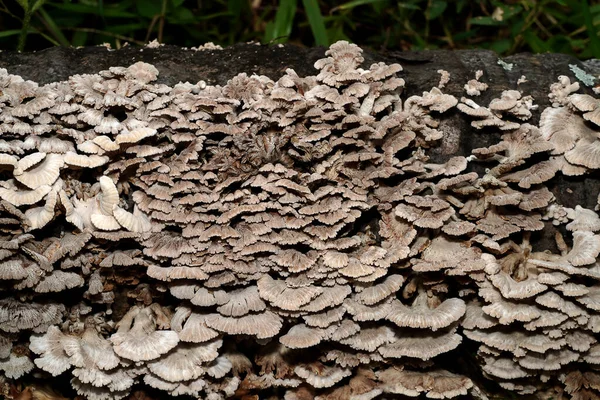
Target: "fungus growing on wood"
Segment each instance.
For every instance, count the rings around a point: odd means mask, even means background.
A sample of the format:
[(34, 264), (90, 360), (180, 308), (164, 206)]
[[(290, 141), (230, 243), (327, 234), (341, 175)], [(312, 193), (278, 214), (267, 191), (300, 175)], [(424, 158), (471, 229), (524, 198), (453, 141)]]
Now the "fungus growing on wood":
[[(42, 86), (0, 71), (0, 285), (9, 294), (0, 299), (0, 378), (16, 382), (34, 371), (67, 378), (78, 395), (93, 399), (125, 398), (133, 385), (147, 385), (169, 394), (211, 399), (260, 398), (276, 393), (290, 399), (372, 398), (398, 395), (449, 398), (465, 395), (475, 384), (466, 376), (443, 370), (439, 361), (461, 350), (466, 338), (478, 345), (476, 367), (507, 390), (528, 394), (549, 383), (563, 385), (568, 393), (583, 397), (596, 390), (593, 365), (599, 364), (600, 294), (597, 288), (600, 220), (595, 210), (558, 204), (551, 181), (556, 174), (582, 175), (597, 168), (598, 101), (563, 76), (550, 89), (551, 106), (539, 113), (531, 95), (507, 89), (486, 106), (442, 92), (450, 73), (443, 70), (440, 85), (409, 94), (400, 64), (363, 63), (368, 58), (357, 45), (338, 41), (315, 63), (316, 75), (302, 77), (289, 68), (275, 82), (266, 76), (239, 74), (222, 86), (203, 83), (157, 84), (158, 68), (143, 62)], [(458, 108), (488, 137), (469, 155), (451, 155), (431, 149), (454, 139), (444, 118)], [(535, 234), (551, 225), (571, 235), (544, 252), (535, 248)], [(478, 72), (467, 88), (473, 95), (485, 89)]]

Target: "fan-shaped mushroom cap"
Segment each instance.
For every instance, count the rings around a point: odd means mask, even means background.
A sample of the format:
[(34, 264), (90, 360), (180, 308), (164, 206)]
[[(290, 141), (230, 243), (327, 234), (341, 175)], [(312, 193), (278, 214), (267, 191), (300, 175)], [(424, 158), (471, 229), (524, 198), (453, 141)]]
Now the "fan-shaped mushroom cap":
[(68, 355), (73, 366), (81, 368), (97, 368), (103, 370), (110, 370), (115, 368), (119, 365), (120, 360), (113, 351), (112, 344), (98, 333), (94, 326), (86, 328), (81, 338), (69, 337), (62, 341), (62, 345), (66, 354)]
[(113, 214), (114, 218), (118, 223), (122, 227), (132, 232), (140, 233), (149, 232), (152, 228), (152, 224), (148, 217), (139, 210), (137, 206), (134, 206), (133, 213), (131, 213), (115, 205), (113, 208)]
[(455, 349), (462, 342), (462, 337), (452, 331), (437, 333), (420, 333), (415, 336), (401, 335), (396, 334), (396, 338), (391, 343), (381, 347), (378, 350), (380, 354), (386, 358), (390, 358), (411, 357), (426, 360)]
[(517, 361), (522, 367), (533, 370), (560, 370), (562, 366), (578, 360), (579, 358), (579, 354), (567, 349), (551, 351), (549, 351), (543, 354), (537, 353), (528, 353), (523, 357), (517, 359)]
[(343, 369), (338, 367), (334, 367), (322, 366), (319, 368), (315, 366), (315, 370), (313, 370), (312, 366), (304, 366), (300, 365), (294, 368), (294, 373), (307, 382), (307, 383), (316, 388), (324, 388), (331, 387), (346, 377), (351, 375), (351, 371), (347, 369)]
[(263, 275), (257, 282), (259, 294), (263, 299), (268, 301), (274, 306), (286, 310), (298, 310), (301, 306), (305, 305), (323, 292), (322, 288), (314, 286), (301, 287), (297, 288), (291, 288), (286, 285), (285, 281), (281, 281), (275, 280), (268, 275)]
[(584, 208), (577, 204), (574, 210), (568, 209), (567, 215), (572, 221), (566, 225), (567, 230), (572, 231), (591, 231), (593, 232), (600, 231), (600, 218), (596, 212), (592, 210)]
[(157, 133), (156, 129), (148, 128), (138, 128), (131, 131), (125, 131), (121, 133), (115, 137), (115, 143), (121, 145), (119, 144), (132, 143), (136, 143), (140, 141), (145, 138), (156, 135)]
[(386, 326), (382, 326), (377, 328), (365, 328), (354, 334), (338, 341), (341, 343), (350, 346), (352, 349), (362, 351), (372, 352), (384, 344), (387, 344), (393, 341), (395, 337), (392, 329)]
[(472, 330), (475, 329), (487, 329), (492, 327), (498, 325), (497, 320), (491, 317), (483, 312), (481, 303), (477, 301), (472, 301), (468, 303), (467, 302), (465, 316), (461, 322), (461, 326), (466, 329)]
[(34, 204), (38, 202), (52, 190), (51, 186), (46, 185), (42, 185), (33, 190), (20, 190), (15, 188), (11, 189), (4, 188), (0, 187), (0, 198), (15, 206), (29, 205)]
[(75, 368), (73, 371), (73, 375), (82, 383), (91, 385), (94, 387), (107, 387), (111, 389), (111, 392), (117, 391), (124, 391), (130, 388), (135, 382), (133, 375), (131, 372), (125, 369), (115, 369), (111, 371), (103, 371), (92, 368)]
[(112, 216), (114, 207), (118, 205), (119, 199), (119, 194), (117, 188), (112, 179), (106, 176), (101, 176), (99, 179), (101, 193), (99, 196), (99, 205), (101, 210), (104, 215)]
[(34, 353), (42, 355), (34, 360), (36, 366), (56, 376), (62, 373), (71, 367), (71, 362), (67, 354), (64, 350), (64, 344), (66, 337), (56, 326), (50, 326), (45, 334), (32, 335), (30, 338), (30, 348)]
[(465, 377), (453, 374), (444, 370), (440, 370), (428, 372), (404, 371), (394, 368), (389, 368), (376, 373), (385, 393), (392, 393), (415, 397), (426, 391), (427, 398), (451, 398), (467, 394), (467, 390), (471, 388), (473, 384), (471, 380)]
[(109, 162), (109, 157), (97, 155), (95, 154), (87, 156), (79, 154), (70, 151), (65, 154), (64, 159), (64, 163), (68, 165), (84, 168), (96, 168), (100, 166), (104, 165)]
[(538, 307), (524, 303), (518, 303), (513, 301), (505, 300), (497, 289), (487, 282), (481, 285), (479, 293), (486, 301), (491, 303), (481, 308), (487, 314), (498, 319), (501, 324), (509, 324), (515, 321), (529, 322), (540, 317), (542, 313)]
[(471, 271), (482, 270), (486, 264), (480, 257), (481, 252), (475, 247), (466, 246), (464, 242), (449, 239), (443, 236), (435, 237), (423, 252), (420, 258), (412, 260), (414, 270), (419, 271), (436, 271), (449, 268), (452, 269), (452, 274), (463, 274)]
[(282, 320), (278, 315), (270, 311), (259, 314), (249, 314), (239, 318), (231, 317), (225, 317), (218, 314), (210, 314), (206, 316), (205, 322), (207, 326), (218, 331), (236, 335), (243, 334), (256, 336), (257, 338), (262, 339), (273, 337), (279, 332), (282, 326)]
[(329, 307), (336, 306), (342, 304), (344, 300), (351, 292), (351, 288), (347, 285), (335, 285), (331, 287), (327, 287), (327, 290), (323, 290), (319, 295), (307, 304), (300, 307), (300, 311), (313, 313), (321, 311)]
[(389, 295), (398, 291), (404, 282), (404, 277), (401, 275), (388, 275), (384, 281), (379, 284), (367, 287), (355, 296), (355, 299), (361, 303), (367, 305), (372, 305), (377, 303), (389, 296)]
[(84, 279), (77, 273), (56, 270), (42, 278), (35, 288), (35, 291), (39, 293), (58, 292), (76, 287), (82, 286), (84, 283)]
[(447, 327), (458, 320), (465, 314), (466, 306), (463, 300), (456, 298), (444, 300), (438, 307), (432, 309), (427, 306), (427, 295), (423, 291), (414, 301), (411, 307), (407, 307), (400, 302), (396, 300), (391, 303), (390, 311), (385, 318), (390, 321), (401, 327), (422, 328), (430, 328), (434, 331)]
[(510, 359), (506, 358), (501, 358), (497, 359), (493, 358), (489, 362), (486, 359), (486, 364), (482, 368), (487, 374), (504, 379), (515, 379), (527, 377), (531, 374), (525, 370), (516, 363)]
[(102, 387), (96, 387), (89, 383), (84, 383), (78, 378), (71, 379), (71, 384), (77, 393), (82, 396), (90, 400), (119, 400), (124, 398), (130, 393), (126, 390), (121, 391), (111, 390), (114, 385), (110, 384)]
[(205, 373), (209, 362), (215, 360), (218, 356), (218, 350), (222, 344), (222, 340), (215, 340), (208, 343), (189, 345), (181, 345), (167, 355), (157, 360), (148, 363), (148, 368), (152, 373), (168, 382), (181, 382), (196, 379)]
[(577, 231), (573, 233), (573, 247), (567, 256), (567, 260), (574, 266), (579, 266), (591, 264), (595, 262), (597, 257), (600, 252), (600, 235), (595, 235), (591, 232), (583, 231)]
[(13, 352), (6, 360), (0, 360), (0, 371), (3, 371), (5, 376), (10, 379), (17, 379), (31, 371), (34, 367), (34, 363), (25, 355), (17, 355)]
[(489, 279), (496, 288), (499, 289), (503, 297), (507, 299), (521, 299), (533, 297), (545, 291), (548, 287), (545, 285), (538, 282), (537, 277), (529, 277), (525, 280), (519, 281), (514, 280), (509, 274), (503, 271), (502, 271), (490, 276)]
[[(178, 307), (178, 308), (171, 322), (172, 329), (177, 332), (181, 341), (195, 343), (202, 343), (213, 339), (220, 335), (218, 332), (208, 327), (205, 322), (206, 316), (201, 314), (193, 313), (191, 310), (184, 307)], [(184, 324), (183, 319), (186, 319)]]
[(280, 337), (279, 342), (289, 348), (295, 349), (312, 347), (315, 346), (321, 342), (325, 336), (325, 332), (321, 329), (308, 327), (304, 324), (297, 324), (290, 329), (286, 334)]
[(257, 288), (256, 286), (248, 286), (250, 287), (232, 291), (227, 295), (228, 299), (226, 301), (224, 298), (222, 304), (216, 309), (221, 315), (239, 317), (247, 314), (250, 312), (256, 312), (263, 311), (266, 307), (265, 303), (260, 299)]
[(24, 267), (23, 261), (20, 259), (11, 259), (0, 263), (0, 280), (20, 280), (25, 278), (28, 276), (27, 271)]
[(140, 309), (134, 307), (125, 315), (119, 323), (119, 329), (110, 337), (115, 353), (120, 356), (135, 361), (147, 361), (155, 359), (168, 352), (176, 346), (179, 340), (177, 332), (169, 330), (157, 331), (155, 320), (148, 308)]
[(59, 323), (62, 319), (66, 307), (62, 304), (28, 302), (26, 303), (10, 299), (4, 299), (0, 301), (0, 330), (7, 332), (18, 332), (26, 329), (30, 329), (37, 333), (46, 331), (52, 325)]
[(279, 265), (288, 268), (290, 272), (298, 273), (308, 269), (314, 265), (315, 261), (307, 255), (303, 254), (296, 250), (291, 249), (287, 249), (279, 252), (279, 253), (269, 257)]
[(566, 152), (565, 154), (565, 158), (570, 164), (581, 165), (591, 169), (596, 169), (600, 168), (600, 141), (597, 139), (591, 141), (587, 139), (580, 139), (573, 149)]
[(28, 219), (31, 229), (38, 229), (43, 227), (47, 224), (54, 218), (55, 214), (55, 208), (57, 201), (58, 196), (57, 192), (53, 190), (47, 196), (45, 205), (42, 207), (30, 209), (25, 212), (25, 214)]
[(14, 171), (14, 176), (16, 180), (31, 189), (36, 189), (44, 185), (51, 185), (59, 178), (60, 170), (64, 164), (64, 157), (60, 154), (55, 154), (35, 153), (20, 159)]

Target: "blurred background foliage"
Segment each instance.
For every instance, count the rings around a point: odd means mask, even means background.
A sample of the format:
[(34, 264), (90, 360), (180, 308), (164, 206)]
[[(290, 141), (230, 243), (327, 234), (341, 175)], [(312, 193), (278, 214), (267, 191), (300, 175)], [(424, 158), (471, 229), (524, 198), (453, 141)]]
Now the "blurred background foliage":
[(503, 55), (524, 51), (568, 53), (584, 59), (592, 57), (600, 58), (600, 3), (589, 0), (514, 0), (510, 1), (484, 0), (358, 0), (340, 1), (318, 0), (128, 0), (122, 1), (94, 0), (0, 0), (0, 48), (8, 50), (39, 50), (53, 45), (70, 46), (90, 46), (108, 42), (116, 49), (127, 43), (141, 45), (156, 38), (161, 43), (192, 47), (208, 42), (225, 46), (240, 42), (257, 41), (264, 43), (292, 43), (308, 46), (321, 45), (326, 46), (342, 38), (378, 50), (400, 50), (482, 48), (491, 49)]

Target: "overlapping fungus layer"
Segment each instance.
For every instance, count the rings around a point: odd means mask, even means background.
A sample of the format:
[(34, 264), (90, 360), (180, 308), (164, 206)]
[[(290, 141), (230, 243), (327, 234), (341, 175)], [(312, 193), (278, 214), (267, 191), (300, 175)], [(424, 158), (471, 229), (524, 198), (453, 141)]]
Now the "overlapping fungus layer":
[[(0, 369), (6, 396), (16, 397), (20, 382), (54, 376), (66, 377), (77, 395), (93, 400), (126, 398), (135, 384), (157, 388), (169, 396), (188, 395), (204, 399), (375, 399), (398, 395), (449, 398), (483, 391), (459, 365), (442, 362), (445, 353), (459, 354), (464, 346), (477, 344), (480, 371), (506, 389), (525, 394), (556, 387), (578, 399), (597, 398), (600, 379), (594, 365), (600, 363), (599, 287), (600, 219), (594, 210), (562, 207), (544, 184), (557, 174), (582, 175), (600, 167), (599, 102), (563, 77), (550, 89), (553, 107), (543, 110), (539, 127), (526, 123), (536, 109), (532, 97), (510, 89), (485, 107), (466, 97), (460, 101), (435, 87), (421, 95), (406, 96), (400, 65), (379, 63), (364, 68), (360, 47), (339, 41), (315, 64), (316, 76), (301, 77), (289, 68), (277, 82), (263, 76), (239, 74), (222, 87), (181, 82), (173, 87), (155, 83), (159, 70), (142, 62), (43, 86), (0, 70), (0, 282)], [(426, 152), (444, 139), (440, 118), (458, 110), (472, 117), (474, 128), (502, 129), (501, 142), (440, 163), (431, 163)], [(563, 225), (572, 238), (556, 237), (560, 254), (534, 251), (530, 241), (546, 222)], [(472, 96), (487, 88), (478, 75), (464, 89)], [(472, 163), (486, 163), (485, 173), (472, 172)]]

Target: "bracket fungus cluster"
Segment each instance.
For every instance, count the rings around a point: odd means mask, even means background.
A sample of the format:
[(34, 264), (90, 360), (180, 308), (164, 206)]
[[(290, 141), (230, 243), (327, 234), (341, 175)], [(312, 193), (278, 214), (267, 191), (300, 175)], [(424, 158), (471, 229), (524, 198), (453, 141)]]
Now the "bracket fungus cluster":
[[(276, 81), (264, 76), (239, 74), (222, 86), (183, 82), (172, 87), (156, 83), (159, 70), (142, 62), (42, 86), (0, 69), (0, 381), (6, 398), (18, 398), (20, 384), (60, 376), (80, 398), (95, 400), (127, 398), (134, 388), (151, 387), (168, 396), (189, 396), (205, 399), (364, 399), (408, 397), (451, 398), (467, 395), (484, 398), (482, 380), (488, 378), (507, 390), (521, 394), (552, 390), (578, 399), (600, 398), (600, 346), (595, 335), (600, 332), (600, 218), (594, 210), (562, 207), (545, 184), (557, 174), (582, 175), (600, 168), (600, 100), (581, 92), (564, 76), (549, 91), (553, 106), (542, 111), (539, 127), (528, 122), (537, 108), (531, 96), (509, 89), (485, 106), (441, 92), (452, 76), (443, 70), (441, 84), (419, 95), (405, 95), (400, 64), (375, 63), (364, 68), (361, 48), (338, 41), (315, 64), (317, 75), (301, 77), (290, 68)], [(500, 140), (465, 157), (456, 155), (433, 163), (428, 152), (443, 140), (442, 116), (463, 112), (477, 129), (501, 132)], [(547, 226), (556, 226), (556, 251), (534, 249), (534, 237)], [(464, 87), (470, 96), (487, 88), (479, 73)], [(458, 357), (477, 366), (473, 372), (447, 360)]]

